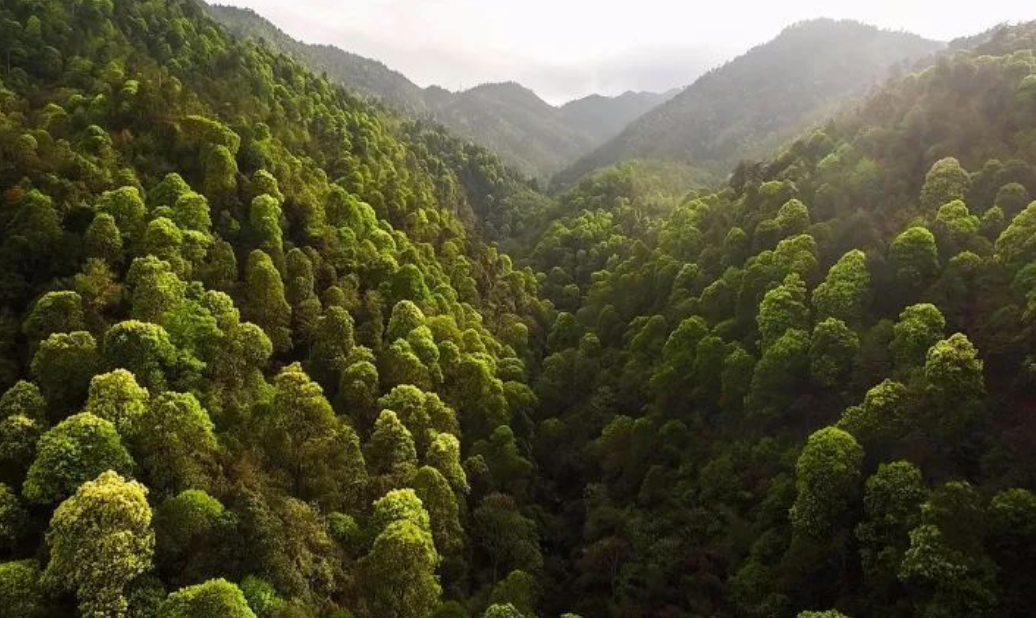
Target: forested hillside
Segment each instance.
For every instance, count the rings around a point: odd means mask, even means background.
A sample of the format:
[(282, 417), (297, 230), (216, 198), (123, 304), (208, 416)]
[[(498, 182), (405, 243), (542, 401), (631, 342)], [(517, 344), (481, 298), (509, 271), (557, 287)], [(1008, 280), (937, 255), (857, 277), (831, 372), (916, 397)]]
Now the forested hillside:
[(954, 53), (883, 85), (861, 103), (787, 143), (765, 162), (738, 164), (722, 187), (702, 190), (684, 164), (627, 161), (599, 170), (560, 195), (548, 196), (485, 150), (362, 99), (268, 46), (232, 37), (193, 0), (17, 0), (0, 8), (0, 615), (34, 618), (574, 618), (618, 617), (842, 618), (1025, 618), (1036, 604), (1030, 576), (1036, 566), (1036, 321), (1036, 23), (1005, 27), (956, 44)]
[(485, 206), (484, 188), (505, 192), (495, 160), (446, 136), (380, 112), (268, 49), (231, 39), (192, 0), (110, 1), (1, 4), (0, 177), (0, 605), (3, 616), (183, 617), (456, 615), (466, 605), (521, 603), (524, 578), (542, 563), (537, 524), (529, 516), (532, 479), (527, 450), (535, 398), (527, 383), (551, 309), (537, 297), (535, 278), (472, 236), (461, 220)]
[(833, 112), (840, 102), (851, 95), (859, 96), (888, 74), (890, 67), (928, 55), (942, 45), (908, 33), (886, 31), (856, 22), (819, 19), (792, 25), (775, 38), (697, 79), (674, 98), (643, 115), (615, 137), (559, 175), (558, 184), (568, 185), (595, 169), (633, 158), (673, 160), (687, 163), (722, 176), (741, 159), (763, 157), (794, 135)]
[(1026, 580), (1036, 562), (1036, 461), (1028, 440), (1034, 429), (1034, 271), (1036, 264), (1036, 24), (999, 29), (976, 47), (888, 84), (858, 108), (788, 145), (765, 164), (738, 166), (720, 192), (690, 196), (670, 214), (652, 217), (652, 189), (621, 175), (618, 182), (584, 181), (561, 200), (584, 210), (556, 221), (531, 253), (531, 264), (544, 273), (543, 292), (563, 311), (554, 323), (536, 389), (540, 402), (535, 448), (541, 504), (552, 514), (543, 536), (553, 558), (545, 563), (548, 615), (572, 604), (584, 616), (1028, 617), (1036, 600)]
[(616, 135), (633, 120), (669, 98), (675, 93), (627, 93), (614, 97), (595, 95), (556, 107), (540, 99), (535, 93), (516, 83), (490, 83), (454, 93), (437, 86), (422, 88), (382, 63), (326, 45), (313, 45), (297, 41), (251, 10), (219, 5), (204, 5), (210, 14), (238, 36), (262, 41), (273, 49), (291, 55), (315, 72), (324, 73), (334, 82), (382, 102), (400, 111), (442, 123), (453, 132), (491, 150), (507, 164), (525, 174), (545, 180)]

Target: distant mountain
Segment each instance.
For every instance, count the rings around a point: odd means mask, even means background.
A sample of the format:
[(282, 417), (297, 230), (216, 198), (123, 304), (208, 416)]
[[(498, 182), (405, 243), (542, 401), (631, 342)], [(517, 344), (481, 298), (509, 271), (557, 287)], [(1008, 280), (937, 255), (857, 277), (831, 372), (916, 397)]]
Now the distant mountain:
[(614, 138), (556, 177), (559, 184), (568, 184), (595, 169), (628, 159), (653, 159), (676, 160), (717, 172), (727, 171), (738, 158), (763, 156), (848, 97), (862, 94), (895, 65), (930, 54), (944, 47), (943, 43), (927, 40), (914, 34), (888, 31), (852, 21), (818, 19), (791, 25), (776, 38), (706, 74), (676, 96), (639, 117)]
[(567, 124), (571, 126), (601, 143), (619, 134), (627, 125), (652, 109), (676, 96), (681, 90), (677, 88), (663, 93), (628, 91), (616, 97), (611, 97), (595, 94), (567, 103), (559, 109)]
[(431, 118), (458, 134), (493, 150), (508, 164), (532, 176), (547, 178), (615, 136), (630, 122), (673, 95), (675, 91), (663, 94), (628, 92), (616, 97), (594, 95), (557, 107), (542, 100), (535, 93), (516, 83), (485, 84), (462, 92), (452, 92), (437, 86), (422, 88), (403, 75), (380, 62), (327, 45), (314, 45), (298, 41), (252, 10), (228, 6), (207, 5), (208, 13), (236, 36), (263, 41), (275, 50), (291, 55), (318, 73), (326, 73), (330, 79), (406, 113)]

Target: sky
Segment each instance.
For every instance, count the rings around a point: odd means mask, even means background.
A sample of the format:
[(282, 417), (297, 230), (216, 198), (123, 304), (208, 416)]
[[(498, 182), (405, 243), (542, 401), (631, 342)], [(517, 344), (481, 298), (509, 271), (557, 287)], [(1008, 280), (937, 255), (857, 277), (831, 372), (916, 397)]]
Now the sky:
[(999, 23), (1036, 19), (1036, 4), (1029, 0), (984, 0), (980, 2), (950, 2), (942, 0), (686, 0), (348, 0), (214, 0), (220, 3), (251, 8), (292, 36), (310, 43), (325, 43), (381, 61), (422, 86), (436, 84), (455, 91), (488, 82), (517, 81), (536, 91), (545, 100), (557, 104), (594, 93), (613, 95), (629, 90), (662, 91), (690, 84), (697, 75), (772, 38), (790, 23), (818, 17), (849, 18), (895, 30), (907, 30), (938, 41), (974, 34)]

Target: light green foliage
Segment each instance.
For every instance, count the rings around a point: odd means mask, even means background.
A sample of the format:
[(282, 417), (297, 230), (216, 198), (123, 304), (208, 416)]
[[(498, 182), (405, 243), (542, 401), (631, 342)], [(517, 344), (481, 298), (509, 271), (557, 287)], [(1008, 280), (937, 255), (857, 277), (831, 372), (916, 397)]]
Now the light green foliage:
[(439, 471), (448, 482), (459, 498), (467, 494), (470, 489), (465, 472), (460, 462), (460, 441), (452, 434), (440, 433), (434, 439), (425, 456), (425, 462)]
[(299, 364), (295, 363), (283, 369), (274, 380), (274, 397), (265, 425), (267, 451), (283, 473), (293, 493), (337, 509), (355, 500), (366, 479), (364, 461), (355, 432), (336, 417), (320, 386), (309, 378)]
[(38, 443), (36, 457), (28, 471), (22, 493), (28, 501), (40, 504), (54, 504), (75, 492), (77, 487), (108, 470), (113, 470), (121, 474), (129, 474), (133, 467), (133, 460), (123, 445), (115, 426), (110, 422), (88, 413), (81, 413), (68, 418), (46, 432)]
[(481, 617), (486, 618), (524, 618), (524, 614), (520, 611), (511, 603), (505, 603), (501, 604), (497, 603), (488, 607)]
[(133, 373), (142, 386), (148, 389), (153, 395), (164, 391), (169, 384), (169, 379), (176, 367), (178, 359), (177, 351), (164, 328), (156, 324), (134, 320), (128, 320), (112, 326), (104, 336), (104, 356), (110, 368), (121, 367)]
[(850, 617), (836, 610), (827, 610), (823, 611), (808, 611), (800, 612), (795, 618), (850, 618)]
[(291, 345), (291, 308), (286, 299), (283, 282), (269, 255), (258, 249), (249, 254), (246, 270), (244, 317), (261, 327), (273, 344), (275, 352), (287, 350)]
[(813, 291), (812, 302), (818, 321), (831, 317), (836, 318), (851, 325), (859, 324), (866, 314), (870, 293), (870, 274), (867, 267), (866, 256), (862, 251), (852, 250), (844, 255), (829, 270), (826, 279)]
[(1017, 268), (1036, 259), (1036, 200), (1012, 219), (1007, 227), (996, 240), (995, 248), (997, 256), (1009, 267)]
[(797, 199), (791, 199), (782, 205), (775, 218), (776, 222), (784, 236), (790, 236), (805, 233), (811, 222), (809, 210), (806, 205)]
[(107, 214), (111, 216), (126, 243), (131, 246), (142, 241), (146, 223), (146, 208), (137, 188), (129, 186), (105, 192), (98, 201), (96, 208), (98, 213)]
[(857, 489), (863, 452), (853, 436), (835, 427), (828, 427), (811, 434), (796, 464), (796, 499), (789, 513), (789, 517), (795, 531), (801, 534), (814, 537), (822, 537), (838, 525)]
[(440, 560), (428, 530), (409, 518), (392, 520), (376, 537), (369, 553), (358, 564), (362, 594), (362, 615), (372, 618), (383, 616), (396, 616), (400, 618), (428, 618), (439, 604), (441, 588), (434, 571)]
[(867, 391), (863, 404), (846, 409), (838, 423), (838, 427), (853, 435), (859, 442), (868, 442), (877, 438), (891, 438), (909, 427), (910, 398), (907, 388), (901, 383), (887, 379)]
[(805, 304), (806, 290), (802, 280), (796, 275), (789, 275), (782, 284), (767, 292), (760, 304), (757, 323), (761, 339), (760, 346), (764, 351), (770, 347), (790, 329), (805, 330), (809, 329), (809, 311)]
[(138, 423), (139, 430), (134, 433), (132, 449), (151, 488), (161, 495), (177, 492), (188, 488), (206, 488), (211, 484), (218, 447), (212, 422), (208, 414), (193, 394), (166, 392), (153, 399)]
[(126, 276), (126, 280), (131, 289), (132, 315), (137, 319), (148, 322), (159, 322), (163, 314), (174, 309), (184, 301), (187, 284), (178, 276), (169, 262), (150, 255), (146, 257), (134, 259)]
[(389, 474), (409, 477), (417, 463), (417, 456), (412, 435), (399, 419), (395, 412), (389, 410), (385, 410), (379, 415), (370, 439), (365, 450), (368, 464), (372, 474)]
[(202, 616), (218, 616), (228, 618), (255, 618), (255, 614), (249, 607), (244, 595), (239, 587), (223, 579), (216, 579), (182, 589), (173, 593), (160, 605), (157, 618), (194, 618)]
[(44, 576), (62, 588), (76, 593), (81, 615), (125, 617), (128, 603), (123, 593), (127, 584), (150, 569), (155, 541), (151, 526), (152, 513), (146, 498), (147, 490), (139, 483), (126, 480), (110, 469), (93, 480), (86, 482), (54, 512), (46, 537), (51, 557)]
[(798, 393), (798, 386), (809, 375), (809, 351), (811, 344), (811, 337), (806, 331), (792, 329), (787, 331), (768, 347), (759, 361), (755, 366), (745, 404), (747, 408), (762, 416), (774, 416), (784, 411)]
[(113, 423), (122, 437), (130, 438), (136, 435), (137, 426), (148, 407), (149, 394), (146, 388), (139, 386), (133, 374), (122, 368), (111, 372), (95, 376), (91, 381), (87, 399), (83, 411)]
[(425, 324), (426, 318), (424, 314), (421, 310), (412, 300), (404, 299), (395, 304), (393, 307), (386, 332), (387, 340), (392, 341), (403, 338), (405, 339), (410, 332), (416, 328)]
[(46, 408), (46, 403), (39, 389), (34, 383), (21, 380), (12, 386), (0, 396), (0, 420), (11, 416), (20, 415), (33, 419), (44, 419)]
[(940, 268), (937, 247), (935, 237), (927, 228), (916, 226), (908, 229), (894, 239), (889, 248), (889, 261), (894, 270), (895, 276), (898, 282), (907, 289), (916, 289), (931, 282), (938, 273)]
[(276, 199), (268, 195), (260, 195), (252, 200), (250, 210), (249, 221), (259, 243), (259, 249), (272, 256), (283, 256), (282, 232), (280, 221), (282, 215), (280, 205)]
[(952, 157), (946, 157), (934, 163), (926, 175), (920, 198), (920, 205), (925, 212), (932, 213), (941, 206), (954, 200), (959, 200), (963, 198), (970, 184), (970, 179), (967, 171), (962, 168), (960, 162)]
[(891, 350), (899, 367), (905, 369), (919, 366), (923, 363), (929, 348), (942, 338), (946, 324), (945, 319), (939, 309), (933, 305), (925, 303), (911, 306), (904, 309), (894, 327), (894, 337), (891, 343)]
[(437, 551), (445, 555), (456, 555), (464, 546), (464, 532), (461, 524), (458, 500), (450, 485), (439, 471), (429, 466), (423, 466), (415, 475), (411, 482), (415, 492), (428, 514), (431, 524), (431, 530)]
[(119, 264), (123, 258), (124, 243), (121, 232), (113, 216), (107, 213), (97, 213), (84, 235), (84, 247), (87, 255), (104, 261), (110, 265)]
[(929, 350), (924, 370), (930, 404), (923, 413), (927, 428), (947, 437), (958, 435), (979, 412), (985, 392), (983, 372), (983, 362), (978, 356), (978, 352), (965, 335), (957, 333), (946, 339), (937, 343)]

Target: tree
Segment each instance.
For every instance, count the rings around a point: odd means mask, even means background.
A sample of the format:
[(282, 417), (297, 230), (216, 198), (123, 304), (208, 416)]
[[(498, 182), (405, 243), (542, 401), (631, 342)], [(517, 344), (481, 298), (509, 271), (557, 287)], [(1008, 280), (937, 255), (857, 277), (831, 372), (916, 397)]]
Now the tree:
[(121, 436), (129, 439), (135, 436), (138, 423), (147, 410), (149, 395), (147, 389), (139, 386), (133, 374), (123, 368), (108, 373), (94, 376), (90, 384), (87, 400), (83, 411), (113, 423)]
[(864, 570), (874, 579), (885, 579), (894, 575), (909, 544), (909, 534), (920, 522), (920, 505), (924, 502), (927, 492), (919, 469), (906, 460), (879, 465), (878, 470), (867, 480), (864, 501), (866, 517), (856, 528), (856, 533), (861, 545), (860, 551)]
[(131, 372), (151, 394), (162, 393), (168, 386), (170, 375), (174, 373), (179, 361), (177, 350), (170, 340), (167, 332), (161, 325), (135, 320), (127, 320), (112, 326), (104, 336), (104, 356), (109, 366), (113, 368), (122, 367)]
[(151, 526), (152, 513), (146, 498), (147, 490), (139, 483), (125, 479), (109, 469), (94, 480), (86, 482), (68, 499), (59, 505), (51, 520), (46, 539), (50, 552), (50, 559), (44, 576), (62, 588), (74, 591), (78, 597), (80, 613), (85, 616), (125, 616), (128, 604), (124, 592), (128, 582), (150, 570), (155, 541)]
[(155, 515), (156, 549), (157, 562), (167, 582), (185, 582), (202, 580), (219, 571), (226, 562), (225, 548), (233, 534), (236, 523), (232, 514), (216, 499), (199, 489), (189, 489), (163, 500)]
[(492, 571), (492, 580), (496, 581), (498, 572), (510, 572), (514, 570), (522, 570), (533, 574), (541, 568), (543, 561), (539, 546), (539, 536), (535, 523), (521, 514), (513, 498), (504, 494), (488, 494), (474, 511), (472, 521), (472, 532), (479, 550), (484, 552)]
[(246, 269), (244, 316), (262, 328), (273, 344), (275, 352), (283, 352), (291, 348), (291, 308), (286, 299), (283, 282), (269, 255), (258, 249), (250, 252)]
[(82, 330), (70, 333), (54, 333), (41, 343), (32, 360), (32, 371), (48, 403), (51, 419), (60, 419), (79, 406), (85, 398), (90, 382), (100, 365), (100, 359), (95, 341), (91, 334)]
[(244, 595), (238, 586), (220, 578), (181, 589), (169, 595), (159, 606), (157, 618), (193, 618), (201, 616), (218, 616), (222, 618), (255, 618), (255, 614), (248, 605)]
[(377, 536), (369, 554), (358, 563), (363, 593), (362, 604), (365, 616), (396, 616), (400, 618), (424, 618), (430, 616), (438, 604), (441, 589), (434, 572), (439, 560), (430, 534), (409, 520), (400, 520), (392, 523)]
[(412, 435), (400, 421), (394, 411), (384, 410), (379, 416), (366, 448), (366, 458), (371, 474), (391, 475), (400, 479), (409, 478), (415, 469), (417, 462), (417, 456)]
[(963, 199), (970, 185), (970, 178), (968, 172), (962, 168), (958, 160), (952, 157), (946, 157), (934, 163), (927, 174), (925, 179), (920, 198), (921, 207), (927, 213), (933, 213), (941, 206), (954, 200)]
[(267, 449), (273, 460), (284, 472), (289, 480), (292, 493), (334, 509), (354, 503), (366, 479), (364, 461), (355, 432), (337, 418), (318, 384), (309, 379), (299, 364), (295, 363), (283, 369), (274, 380), (274, 397), (265, 428)]
[(868, 390), (862, 405), (852, 406), (845, 411), (838, 423), (838, 427), (853, 435), (860, 443), (867, 443), (879, 439), (894, 438), (909, 429), (910, 398), (907, 387), (896, 381), (887, 379)]
[(1006, 229), (1000, 234), (995, 243), (996, 254), (1009, 269), (1016, 270), (1036, 259), (1036, 200), (1027, 206), (1024, 210), (1012, 219)]
[(985, 392), (982, 361), (978, 356), (978, 352), (965, 335), (957, 333), (948, 338), (935, 344), (928, 352), (924, 370), (929, 402), (924, 411), (925, 427), (939, 435), (948, 438), (960, 435), (981, 409)]
[(889, 247), (889, 261), (898, 283), (908, 290), (920, 289), (932, 282), (937, 275), (940, 267), (935, 236), (925, 227), (916, 226), (908, 229), (894, 239)]
[(55, 333), (66, 333), (76, 331), (83, 331), (86, 327), (81, 295), (73, 291), (61, 291), (59, 292), (49, 292), (40, 297), (33, 305), (28, 315), (23, 323), (22, 330), (30, 342), (34, 345)]
[(817, 324), (813, 332), (810, 350), (810, 372), (814, 382), (820, 386), (828, 388), (835, 387), (842, 383), (850, 369), (860, 345), (858, 336), (841, 321), (835, 318), (827, 318)]
[(811, 338), (807, 332), (795, 328), (787, 331), (768, 348), (755, 366), (745, 404), (747, 409), (761, 417), (774, 417), (787, 409), (800, 392), (799, 386), (809, 374), (809, 351), (811, 344)]
[(910, 306), (903, 310), (893, 328), (894, 337), (890, 347), (895, 358), (897, 366), (903, 370), (921, 366), (930, 347), (942, 338), (946, 322), (941, 312), (933, 305), (925, 303)]
[(809, 325), (809, 312), (805, 303), (806, 289), (798, 275), (792, 274), (787, 277), (782, 284), (766, 293), (759, 307), (757, 322), (761, 338), (760, 347), (765, 351), (790, 329), (807, 330)]
[(24, 533), (29, 520), (28, 514), (21, 504), (17, 495), (11, 488), (0, 482), (0, 548), (13, 549)]
[(40, 572), (39, 567), (35, 560), (28, 559), (6, 562), (0, 562), (0, 606), (12, 616), (16, 616), (20, 618), (41, 618), (46, 615), (46, 605), (44, 590), (40, 580)]
[(483, 618), (525, 618), (525, 615), (520, 611), (511, 603), (497, 603), (489, 606), (483, 614)]
[(813, 292), (812, 301), (818, 321), (831, 317), (836, 318), (850, 325), (860, 324), (865, 316), (870, 292), (870, 275), (867, 267), (866, 256), (862, 251), (852, 250), (844, 255), (831, 267), (826, 278)]
[(152, 401), (139, 421), (139, 431), (135, 432), (132, 442), (133, 450), (150, 486), (161, 495), (171, 494), (190, 488), (206, 489), (211, 485), (215, 472), (218, 447), (213, 424), (208, 414), (192, 393), (164, 392)]
[(97, 213), (84, 235), (84, 247), (87, 256), (102, 260), (110, 266), (116, 266), (122, 263), (123, 259), (124, 244), (121, 232), (113, 216), (107, 213)]
[(93, 479), (103, 472), (113, 470), (121, 474), (130, 474), (134, 462), (123, 445), (115, 426), (110, 422), (88, 413), (81, 413), (70, 417), (46, 432), (39, 441), (36, 457), (29, 469), (22, 491), (26, 499), (36, 504), (53, 504), (72, 494), (84, 482)]
[(283, 253), (282, 234), (280, 222), (282, 216), (280, 205), (275, 198), (265, 194), (256, 197), (252, 200), (249, 217), (250, 224), (258, 241), (258, 248), (269, 255), (283, 259)]
[(460, 462), (460, 442), (453, 434), (441, 433), (434, 438), (425, 457), (425, 462), (430, 466), (438, 470), (447, 481), (459, 499), (468, 494), (470, 489), (465, 472)]
[(834, 427), (827, 427), (816, 432), (810, 436), (796, 464), (796, 487), (797, 495), (789, 514), (792, 525), (796, 532), (812, 537), (821, 537), (831, 532), (846, 511), (856, 491), (863, 451), (851, 434)]
[(429, 466), (425, 466), (418, 470), (411, 482), (415, 492), (428, 514), (431, 524), (431, 530), (437, 550), (443, 555), (456, 555), (464, 546), (464, 533), (460, 520), (460, 513), (457, 498), (448, 482), (438, 470)]
[(164, 314), (174, 309), (184, 302), (187, 285), (176, 273), (170, 263), (151, 255), (134, 259), (126, 276), (126, 282), (131, 290), (132, 314), (135, 319), (147, 322), (159, 322)]
[(98, 213), (110, 215), (113, 219), (124, 240), (131, 247), (142, 241), (146, 223), (146, 207), (136, 187), (125, 186), (118, 189), (103, 193), (98, 202), (96, 208)]

